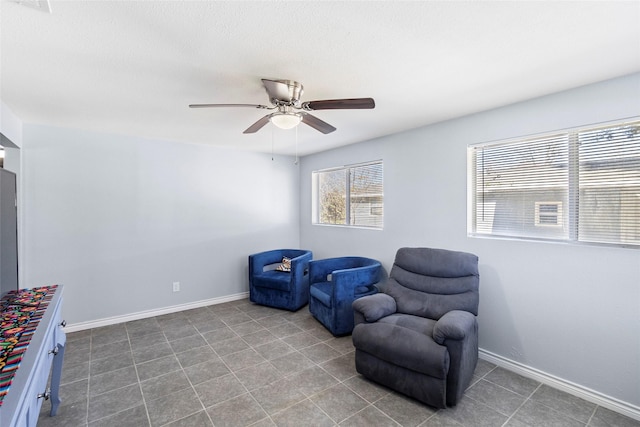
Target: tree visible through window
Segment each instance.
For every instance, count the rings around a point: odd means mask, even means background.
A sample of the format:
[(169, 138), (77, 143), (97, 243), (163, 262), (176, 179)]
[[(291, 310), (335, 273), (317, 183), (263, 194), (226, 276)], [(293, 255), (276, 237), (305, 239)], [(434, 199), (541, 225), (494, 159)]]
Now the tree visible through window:
[(319, 222), (323, 224), (346, 224), (346, 199), (347, 195), (345, 182), (346, 182), (348, 170), (344, 169), (329, 171), (318, 174), (319, 185), (320, 215)]
[(371, 162), (373, 163), (362, 164), (313, 172), (314, 193), (316, 198), (314, 213), (314, 223), (319, 224), (345, 225), (378, 228), (383, 228), (383, 162)]

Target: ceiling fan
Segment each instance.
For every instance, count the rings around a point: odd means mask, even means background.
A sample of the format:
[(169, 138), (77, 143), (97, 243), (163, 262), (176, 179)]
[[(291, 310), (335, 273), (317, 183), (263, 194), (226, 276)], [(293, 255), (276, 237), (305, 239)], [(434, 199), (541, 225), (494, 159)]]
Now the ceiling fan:
[(344, 109), (372, 109), (376, 106), (373, 98), (362, 98), (323, 100), (301, 102), (300, 98), (303, 92), (303, 87), (301, 83), (291, 80), (279, 80), (261, 79), (272, 106), (252, 104), (190, 104), (189, 108), (234, 107), (248, 107), (275, 111), (263, 117), (246, 129), (243, 133), (248, 134), (257, 132), (269, 122), (283, 129), (292, 129), (301, 122), (325, 134), (335, 131), (335, 127), (308, 113), (310, 111)]

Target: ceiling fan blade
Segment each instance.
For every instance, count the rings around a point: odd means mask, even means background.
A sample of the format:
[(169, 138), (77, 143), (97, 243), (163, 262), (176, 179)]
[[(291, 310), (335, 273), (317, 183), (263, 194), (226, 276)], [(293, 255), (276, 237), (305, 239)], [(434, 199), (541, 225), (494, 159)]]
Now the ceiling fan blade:
[(266, 109), (270, 108), (264, 105), (248, 104), (191, 104), (190, 103), (189, 108), (206, 108), (229, 107), (249, 107), (261, 109)]
[(266, 90), (270, 101), (274, 100), (274, 99), (287, 102), (292, 101), (298, 101), (303, 93), (303, 85), (293, 80), (280, 80), (262, 79), (262, 83)]
[(245, 134), (254, 133), (261, 129), (263, 127), (269, 122), (271, 115), (272, 114), (270, 114), (263, 117), (253, 124), (243, 132)]
[(302, 108), (306, 110), (320, 110), (343, 109), (373, 109), (375, 106), (375, 101), (371, 98), (356, 98), (354, 99), (344, 99), (326, 100), (310, 101), (302, 103)]
[(302, 113), (302, 122), (315, 129), (325, 134), (331, 133), (337, 129), (331, 125), (312, 115), (307, 113)]

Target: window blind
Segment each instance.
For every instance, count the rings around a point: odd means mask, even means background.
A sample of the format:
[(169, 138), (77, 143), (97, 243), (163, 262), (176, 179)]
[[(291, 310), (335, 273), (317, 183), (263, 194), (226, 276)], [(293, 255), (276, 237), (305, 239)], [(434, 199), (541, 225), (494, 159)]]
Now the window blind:
[(381, 162), (349, 168), (350, 178), (349, 198), (350, 202), (350, 225), (377, 227), (381, 229), (383, 216), (383, 170)]
[(470, 208), (469, 235), (477, 235), (559, 240), (636, 246), (640, 244), (640, 121), (636, 120), (600, 126), (580, 128), (537, 137), (469, 146)]
[(378, 228), (382, 228), (384, 214), (383, 173), (383, 165), (381, 161), (348, 166), (312, 172), (313, 191), (317, 198), (314, 203), (313, 222), (317, 224), (328, 224)]
[[(565, 206), (568, 200), (567, 141), (566, 133), (541, 138), (524, 140), (511, 143), (473, 147), (475, 178), (475, 233), (517, 237), (548, 237), (563, 238), (568, 235), (567, 218), (563, 215), (554, 222), (548, 221), (544, 214), (553, 206)], [(544, 227), (551, 224), (555, 227)]]
[(579, 214), (577, 224), (578, 241), (640, 245), (640, 121), (619, 126), (587, 130), (579, 133), (577, 138), (579, 156), (578, 181), (579, 190), (577, 193)]

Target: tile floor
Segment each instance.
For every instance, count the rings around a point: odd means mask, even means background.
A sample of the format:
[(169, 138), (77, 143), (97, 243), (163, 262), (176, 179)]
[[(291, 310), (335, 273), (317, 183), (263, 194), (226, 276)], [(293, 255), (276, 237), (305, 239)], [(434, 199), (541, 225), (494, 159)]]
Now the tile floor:
[(355, 371), (351, 337), (335, 338), (310, 316), (307, 307), (292, 313), (251, 304), (247, 299), (100, 328), (68, 334), (61, 392), (63, 402), (56, 417), (48, 417), (49, 402), (44, 403), (38, 426), (88, 427), (107, 426), (127, 427), (156, 426), (399, 426), (601, 426), (640, 427), (640, 423), (598, 406), (480, 360), (473, 382), (462, 401), (453, 409), (436, 410), (366, 380)]

